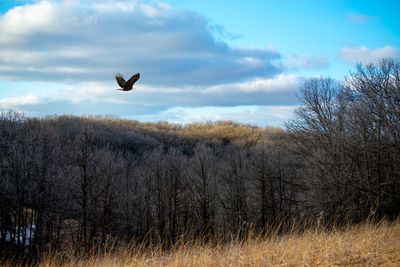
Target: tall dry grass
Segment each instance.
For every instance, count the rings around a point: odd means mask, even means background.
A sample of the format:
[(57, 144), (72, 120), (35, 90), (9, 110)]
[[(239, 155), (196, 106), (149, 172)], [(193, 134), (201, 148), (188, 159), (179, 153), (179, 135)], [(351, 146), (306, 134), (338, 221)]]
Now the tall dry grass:
[(112, 249), (108, 252), (94, 253), (85, 257), (62, 255), (47, 255), (40, 262), (40, 266), (400, 266), (400, 221), (392, 223), (384, 222), (372, 224), (368, 223), (349, 227), (346, 229), (325, 231), (317, 229), (281, 236), (276, 235), (268, 238), (262, 237), (251, 237), (243, 241), (233, 241), (229, 243), (212, 245), (205, 245), (194, 241), (183, 244), (167, 252), (159, 248), (148, 249), (142, 248), (131, 249), (127, 248)]

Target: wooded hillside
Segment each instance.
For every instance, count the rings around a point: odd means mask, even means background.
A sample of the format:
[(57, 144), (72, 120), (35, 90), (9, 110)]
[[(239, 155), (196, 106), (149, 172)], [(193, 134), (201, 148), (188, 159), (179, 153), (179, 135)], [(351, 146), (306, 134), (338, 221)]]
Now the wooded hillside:
[(368, 218), (396, 218), (400, 213), (400, 64), (393, 61), (383, 61), (377, 65), (359, 66), (343, 83), (326, 78), (310, 80), (302, 88), (301, 105), (296, 113), (296, 117), (287, 124), (287, 129), (261, 128), (229, 122), (220, 122), (182, 126), (165, 123), (145, 123), (108, 117), (88, 117), (58, 116), (43, 118), (29, 118), (17, 112), (3, 112), (0, 116), (0, 247), (26, 246), (40, 252), (48, 248), (60, 249), (67, 245), (84, 248), (105, 244), (110, 237), (122, 241), (145, 241), (149, 245), (161, 243), (168, 246), (184, 238), (200, 237), (206, 240), (244, 235), (250, 229), (260, 232), (266, 231), (278, 223), (282, 232), (301, 222), (324, 221), (328, 223), (344, 224), (363, 221)]

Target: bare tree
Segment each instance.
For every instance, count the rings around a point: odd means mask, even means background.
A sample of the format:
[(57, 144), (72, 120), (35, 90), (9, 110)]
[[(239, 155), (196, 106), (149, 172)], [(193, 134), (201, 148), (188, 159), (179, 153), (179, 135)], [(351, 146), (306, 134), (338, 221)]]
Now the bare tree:
[(218, 174), (217, 159), (214, 149), (208, 147), (203, 144), (199, 144), (196, 148), (190, 165), (192, 166), (190, 174), (191, 178), (191, 183), (192, 193), (195, 199), (195, 206), (198, 211), (200, 223), (201, 223), (200, 232), (206, 235), (206, 236), (214, 231), (215, 223), (216, 204), (218, 191), (217, 193)]

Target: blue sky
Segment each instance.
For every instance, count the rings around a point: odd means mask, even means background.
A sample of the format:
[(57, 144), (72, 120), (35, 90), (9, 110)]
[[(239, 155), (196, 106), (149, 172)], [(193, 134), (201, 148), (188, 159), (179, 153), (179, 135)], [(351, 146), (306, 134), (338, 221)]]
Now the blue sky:
[[(30, 116), (41, 116), (59, 114), (89, 114), (112, 115), (144, 121), (167, 121), (175, 123), (188, 123), (196, 121), (230, 120), (262, 126), (281, 126), (290, 118), (298, 104), (297, 95), (305, 80), (312, 77), (329, 76), (340, 80), (351, 71), (358, 62), (365, 63), (376, 62), (382, 58), (400, 58), (400, 23), (398, 17), (399, 1), (357, 0), (252, 0), (171, 0), (157, 1), (135, 0), (70, 0), (8, 1), (0, 0), (0, 110), (19, 110)], [(132, 92), (119, 92), (113, 75), (120, 71), (126, 77), (136, 72), (141, 72), (141, 78)]]

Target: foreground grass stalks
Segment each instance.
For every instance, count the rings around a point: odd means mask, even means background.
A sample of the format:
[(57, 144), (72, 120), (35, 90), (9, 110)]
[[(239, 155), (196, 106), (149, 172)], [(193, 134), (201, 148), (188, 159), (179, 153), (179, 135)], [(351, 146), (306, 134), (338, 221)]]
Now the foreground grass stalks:
[[(94, 253), (85, 257), (63, 255), (65, 256), (46, 256), (40, 261), (40, 266), (400, 266), (400, 221), (392, 223), (382, 222), (375, 224), (363, 224), (346, 228), (348, 229), (324, 231), (320, 229), (309, 230), (302, 233), (267, 238), (257, 237), (250, 238), (242, 242), (238, 241), (210, 246), (194, 242), (183, 244), (167, 252), (159, 248), (147, 249), (119, 248), (112, 252), (100, 253)], [(0, 265), (8, 265), (4, 263)]]

